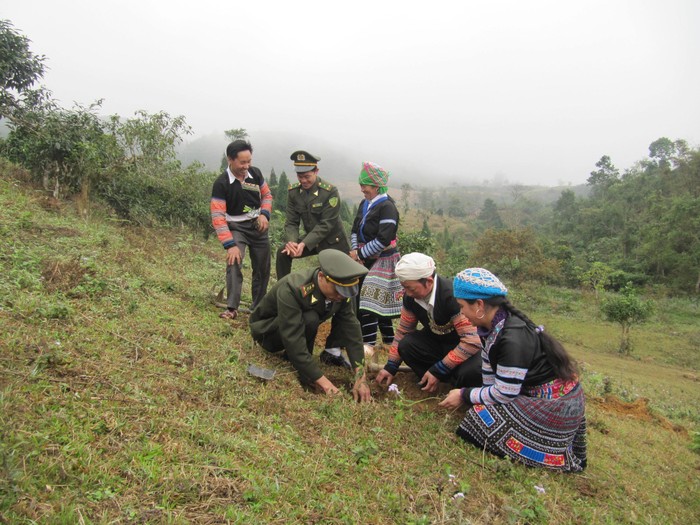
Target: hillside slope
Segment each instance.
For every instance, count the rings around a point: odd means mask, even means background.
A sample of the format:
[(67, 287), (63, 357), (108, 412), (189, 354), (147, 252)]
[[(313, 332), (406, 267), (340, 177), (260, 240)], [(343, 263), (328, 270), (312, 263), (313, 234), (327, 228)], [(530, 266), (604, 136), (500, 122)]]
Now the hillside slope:
[[(0, 178), (0, 523), (424, 523), (691, 523), (700, 521), (698, 455), (691, 451), (689, 431), (698, 424), (697, 412), (670, 420), (641, 400), (602, 397), (624, 381), (626, 364), (645, 377), (654, 377), (661, 397), (666, 387), (680, 389), (698, 406), (697, 366), (662, 364), (640, 346), (641, 361), (624, 360), (580, 339), (594, 321), (583, 308), (577, 316), (553, 313), (550, 325), (566, 324), (565, 341), (586, 366), (585, 382), (589, 395), (589, 468), (581, 475), (562, 475), (531, 469), (486, 455), (454, 436), (460, 413), (447, 413), (416, 389), (414, 376), (400, 375), (400, 398), (375, 387), (373, 404), (356, 406), (348, 392), (332, 400), (302, 389), (290, 367), (252, 347), (244, 316), (231, 325), (219, 319), (210, 298), (223, 279), (223, 252), (213, 238), (205, 241), (179, 230), (145, 230), (121, 224), (95, 206), (89, 219), (78, 218), (70, 203), (58, 202), (23, 184), (4, 166)], [(245, 373), (250, 363), (277, 369), (277, 378), (266, 384)], [(610, 384), (601, 384), (606, 360), (620, 365)], [(349, 390), (351, 378), (341, 370), (325, 369), (334, 380)], [(600, 324), (596, 338), (615, 340), (615, 327)]]

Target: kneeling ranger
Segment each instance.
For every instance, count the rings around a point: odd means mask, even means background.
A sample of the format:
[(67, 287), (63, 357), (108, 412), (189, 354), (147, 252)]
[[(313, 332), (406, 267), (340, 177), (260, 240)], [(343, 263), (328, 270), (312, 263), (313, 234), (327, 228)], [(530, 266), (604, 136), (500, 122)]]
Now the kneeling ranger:
[[(268, 352), (286, 351), (286, 356), (297, 371), (302, 382), (312, 384), (327, 394), (339, 393), (338, 389), (323, 373), (313, 357), (313, 346), (320, 323), (331, 319), (331, 329), (326, 342), (326, 348), (320, 356), (322, 362), (330, 364), (345, 364), (354, 370), (356, 380), (353, 389), (353, 395), (356, 400), (363, 402), (372, 400), (364, 366), (364, 351), (360, 326), (355, 310), (353, 297), (359, 293), (359, 279), (367, 273), (367, 269), (344, 253), (332, 248), (319, 253), (319, 267), (292, 273), (278, 281), (268, 292), (249, 317), (252, 338)], [(350, 363), (345, 363), (341, 355), (342, 347), (346, 349)]]

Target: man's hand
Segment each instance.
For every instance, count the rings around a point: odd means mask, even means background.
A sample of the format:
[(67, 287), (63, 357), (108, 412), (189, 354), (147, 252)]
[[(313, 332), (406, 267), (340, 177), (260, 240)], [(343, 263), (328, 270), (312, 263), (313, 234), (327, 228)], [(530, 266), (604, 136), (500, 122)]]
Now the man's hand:
[(338, 394), (339, 392), (338, 388), (334, 386), (332, 382), (324, 376), (315, 381), (317, 388), (327, 395), (331, 395)]
[(227, 249), (227, 265), (240, 264), (241, 262), (241, 254), (240, 250), (236, 245)]
[(464, 402), (461, 396), (461, 389), (452, 389), (448, 394), (445, 399), (437, 405), (448, 409), (454, 409), (458, 408), (464, 404)]
[(428, 371), (426, 371), (419, 384), (423, 386), (420, 390), (432, 393), (436, 392), (438, 387), (439, 381), (435, 376)]
[(281, 252), (291, 257), (294, 257), (296, 252), (296, 248), (298, 244), (298, 243), (290, 241), (291, 242), (287, 242)]
[(257, 228), (260, 232), (264, 232), (268, 230), (269, 226), (269, 222), (266, 216), (264, 215), (259, 215), (257, 219)]
[(296, 248), (296, 252), (294, 253), (293, 257), (297, 257), (297, 258), (302, 256), (304, 248), (305, 248), (305, 244), (302, 240), (302, 242), (298, 243)]
[(376, 376), (375, 381), (378, 385), (382, 385), (384, 382), (387, 387), (393, 383), (395, 376), (383, 368)]
[(359, 256), (358, 258), (359, 250), (354, 249), (356, 250), (351, 250), (349, 253), (349, 255), (354, 261), (359, 262)]
[(372, 400), (370, 387), (368, 383), (365, 375), (364, 375), (356, 381), (353, 387), (352, 391), (354, 400), (360, 402), (371, 402)]

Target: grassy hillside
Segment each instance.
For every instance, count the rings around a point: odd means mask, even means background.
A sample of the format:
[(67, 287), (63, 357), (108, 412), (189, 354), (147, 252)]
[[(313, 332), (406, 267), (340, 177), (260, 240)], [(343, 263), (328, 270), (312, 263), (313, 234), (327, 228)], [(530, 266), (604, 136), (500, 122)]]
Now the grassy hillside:
[[(214, 238), (206, 241), (179, 230), (131, 228), (94, 208), (90, 218), (79, 218), (70, 203), (57, 202), (17, 180), (22, 175), (4, 167), (0, 176), (0, 523), (378, 523), (697, 523), (700, 519), (699, 480), (700, 456), (691, 450), (693, 433), (700, 425), (700, 334), (697, 303), (679, 299), (664, 301), (654, 322), (634, 331), (635, 357), (621, 358), (614, 351), (619, 328), (599, 321), (594, 299), (565, 289), (518, 290), (513, 300), (562, 339), (584, 366), (589, 424), (589, 468), (581, 475), (564, 475), (526, 468), (485, 454), (453, 435), (461, 414), (445, 412), (415, 388), (415, 377), (400, 374), (401, 398), (375, 388), (373, 405), (355, 405), (349, 393), (330, 399), (302, 389), (290, 367), (252, 347), (244, 315), (231, 325), (219, 319), (210, 294), (223, 281), (223, 253)], [(250, 362), (278, 370), (275, 380), (265, 384), (245, 373)], [(342, 371), (326, 369), (327, 374), (349, 391), (350, 377)]]

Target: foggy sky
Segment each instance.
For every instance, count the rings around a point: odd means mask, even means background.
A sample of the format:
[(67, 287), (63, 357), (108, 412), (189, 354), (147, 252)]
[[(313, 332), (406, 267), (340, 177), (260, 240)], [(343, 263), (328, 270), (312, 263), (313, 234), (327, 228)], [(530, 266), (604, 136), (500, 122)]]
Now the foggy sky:
[(348, 157), (376, 162), (390, 169), (410, 173), (425, 185), (459, 180), (499, 178), (525, 184), (584, 183), (597, 160), (605, 153), (622, 170), (648, 155), (648, 145), (658, 138), (685, 139), (695, 147), (700, 141), (700, 30), (700, 2), (692, 0), (568, 1), (317, 1), (223, 1), (3, 0), (0, 15), (32, 40), (31, 51), (46, 56), (49, 69), (42, 82), (66, 106), (104, 98), (104, 112), (129, 117), (138, 109), (184, 115), (198, 137), (240, 127), (248, 129), (252, 140), (269, 131), (298, 134), (299, 140), (288, 148), (314, 151), (326, 144), (337, 145)]

